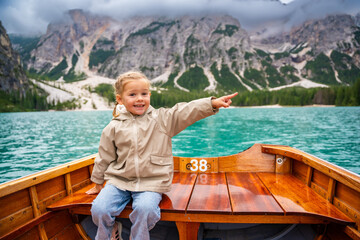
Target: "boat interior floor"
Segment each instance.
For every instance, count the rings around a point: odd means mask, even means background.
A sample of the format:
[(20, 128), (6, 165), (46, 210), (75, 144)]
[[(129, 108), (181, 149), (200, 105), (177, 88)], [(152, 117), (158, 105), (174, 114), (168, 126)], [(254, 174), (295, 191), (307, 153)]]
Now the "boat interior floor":
[[(201, 223), (199, 228), (197, 240), (202, 240), (260, 240), (273, 240), (277, 239), (286, 240), (300, 240), (315, 239), (316, 235), (315, 229), (310, 224), (243, 224), (205, 223)], [(150, 240), (179, 240), (179, 235), (175, 222), (161, 221), (160, 220), (150, 232)], [(81, 223), (82, 226), (91, 239), (95, 239), (97, 227), (92, 221), (90, 216), (87, 216)], [(128, 240), (130, 235), (131, 223), (129, 219), (118, 218), (116, 221), (122, 222), (122, 240)]]

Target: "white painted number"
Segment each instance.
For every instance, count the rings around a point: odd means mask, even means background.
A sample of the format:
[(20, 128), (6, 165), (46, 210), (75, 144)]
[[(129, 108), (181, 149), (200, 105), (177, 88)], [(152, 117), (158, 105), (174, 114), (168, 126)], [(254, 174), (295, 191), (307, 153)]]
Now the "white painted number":
[(207, 165), (207, 161), (205, 159), (201, 159), (199, 163), (198, 160), (194, 159), (193, 158), (190, 162), (192, 166), (191, 166), (190, 170), (192, 171), (196, 171), (201, 170), (199, 171), (203, 172), (207, 171), (208, 167)]
[(207, 169), (207, 161), (203, 159), (201, 160), (200, 161), (200, 169), (199, 167), (200, 171), (205, 172)]
[(193, 159), (190, 161), (192, 165), (193, 166), (189, 169), (192, 171), (197, 171), (198, 169), (198, 161), (195, 159)]

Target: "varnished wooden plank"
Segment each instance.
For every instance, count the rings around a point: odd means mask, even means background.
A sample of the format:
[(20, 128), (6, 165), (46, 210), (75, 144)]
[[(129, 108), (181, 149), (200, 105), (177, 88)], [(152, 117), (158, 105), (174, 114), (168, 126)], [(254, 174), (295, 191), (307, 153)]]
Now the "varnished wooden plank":
[(274, 214), (283, 215), (284, 212), (270, 193), (263, 184), (255, 173), (240, 173), (233, 172), (229, 173), (226, 173), (226, 175), (233, 212), (235, 214)]
[(336, 185), (335, 196), (339, 199), (346, 203), (350, 206), (356, 210), (360, 212), (360, 192), (356, 192), (356, 191), (350, 188), (343, 184), (338, 182)]
[[(30, 230), (26, 232), (20, 236), (15, 239), (17, 240), (39, 240), (40, 238), (38, 231), (36, 227), (35, 227)], [(14, 240), (14, 238), (9, 238), (9, 240)], [(2, 238), (1, 240), (3, 240)]]
[(301, 151), (297, 149), (286, 146), (262, 145), (262, 150), (264, 153), (277, 154), (290, 157), (294, 159), (302, 162), (312, 167), (342, 183), (360, 193), (360, 176), (347, 170), (309, 154)]
[(179, 171), (180, 167), (178, 166), (180, 165), (179, 161), (179, 157), (175, 156), (173, 156), (174, 167), (174, 171), (176, 172)]
[(60, 176), (55, 178), (54, 178), (36, 185), (38, 196), (38, 197), (40, 201), (49, 197), (63, 190), (66, 190), (65, 180), (64, 176)]
[(299, 161), (293, 161), (292, 168), (292, 174), (305, 183), (306, 183), (307, 179), (308, 167), (307, 165)]
[(67, 194), (67, 195), (71, 195), (73, 193), (71, 179), (70, 173), (66, 173), (68, 174), (65, 174), (65, 186)]
[(56, 213), (56, 215), (44, 222), (44, 224), (46, 231), (47, 235), (49, 239), (53, 238), (58, 234), (64, 230), (67, 226), (72, 225), (74, 226), (70, 215), (68, 211), (61, 211)]
[(291, 168), (292, 164), (291, 163), (291, 159), (287, 157), (279, 156), (281, 155), (276, 155), (275, 166), (275, 172), (278, 173), (291, 173)]
[(68, 226), (64, 227), (64, 229), (55, 235), (51, 240), (84, 240), (79, 233), (76, 228), (74, 224), (69, 224)]
[(177, 230), (178, 228), (179, 238), (181, 240), (189, 240), (198, 239), (198, 232), (200, 225), (200, 223), (192, 222), (176, 222)]
[(315, 169), (313, 172), (312, 182), (313, 182), (325, 190), (329, 189), (328, 188), (329, 180), (332, 178), (330, 178), (326, 175), (319, 171)]
[(344, 213), (350, 217), (355, 222), (357, 226), (360, 226), (360, 220), (359, 215), (360, 217), (360, 211), (355, 210), (354, 208), (336, 197), (334, 197), (333, 202), (334, 205)]
[(87, 179), (82, 182), (78, 183), (74, 185), (73, 183), (72, 185), (72, 191), (74, 192), (78, 191), (83, 188), (87, 186), (92, 183), (90, 179)]
[(11, 231), (11, 230), (23, 225), (30, 221), (34, 218), (32, 207), (33, 206), (28, 207), (20, 210), (16, 212), (1, 219), (0, 220), (0, 236), (1, 236)]
[(39, 234), (41, 240), (48, 240), (48, 238), (45, 230), (44, 225), (45, 224), (41, 223), (37, 225), (38, 230)]
[[(36, 186), (32, 186), (31, 188), (30, 186), (30, 196), (32, 204), (34, 216), (36, 218), (41, 216), (41, 214), (38, 197), (36, 189)], [(39, 234), (41, 240), (46, 240), (48, 239), (42, 222), (37, 227)]]
[(271, 154), (263, 153), (261, 150), (261, 144), (255, 144), (250, 148), (237, 154), (226, 156), (219, 157), (219, 172), (275, 172), (275, 156)]
[(232, 212), (226, 182), (225, 173), (210, 173), (206, 174), (199, 174), (197, 178), (193, 192), (191, 196), (187, 210), (189, 212), (220, 212), (224, 214), (228, 213), (229, 214)]
[(360, 240), (360, 232), (358, 231), (353, 227), (346, 226), (344, 230), (345, 233), (350, 237), (355, 240)]
[(331, 203), (333, 202), (334, 194), (335, 194), (336, 180), (335, 180), (331, 178), (329, 180), (329, 184), (327, 192), (327, 196), (326, 196), (328, 201)]
[(87, 179), (90, 179), (89, 168), (90, 167), (86, 166), (82, 168), (81, 168), (70, 173), (71, 178), (71, 182), (72, 186), (79, 184), (81, 182), (82, 182)]
[(74, 207), (83, 205), (87, 205), (91, 206), (92, 201), (96, 198), (97, 194), (89, 195), (85, 193), (85, 192), (90, 189), (96, 185), (93, 183), (76, 192), (52, 204), (47, 207), (48, 210), (54, 210), (52, 211), (66, 209)]
[(88, 166), (89, 176), (91, 177), (93, 171), (94, 165), (92, 164)]
[(30, 198), (29, 189), (25, 189), (18, 192), (10, 194), (10, 195), (0, 198), (0, 206), (7, 206), (5, 207), (1, 207), (0, 215), (0, 219), (4, 219), (3, 218), (12, 214), (20, 210), (28, 207), (31, 206), (31, 202)]
[(322, 188), (322, 187), (317, 184), (313, 182), (311, 182), (311, 186), (310, 186), (314, 191), (325, 199), (327, 194), (326, 190)]
[(191, 195), (192, 190), (194, 186), (197, 174), (193, 173), (183, 173), (175, 172), (174, 175), (172, 184), (171, 191), (163, 194), (163, 198), (159, 205), (162, 210), (173, 211), (185, 211), (187, 205)]
[(66, 191), (64, 190), (58, 193), (47, 198), (39, 202), (40, 208), (40, 210), (42, 214), (46, 212), (47, 210), (46, 211), (47, 206), (48, 206), (58, 201), (66, 196), (67, 196)]
[[(94, 164), (94, 161), (97, 154), (93, 154), (84, 158), (73, 161), (69, 163), (63, 164), (59, 166), (42, 171), (38, 173), (34, 174), (18, 179), (0, 185), (0, 198), (7, 195), (18, 191), (35, 185), (54, 178), (65, 174), (84, 167), (84, 166), (88, 166)], [(40, 195), (38, 199), (41, 199)]]
[(306, 185), (310, 187), (311, 185), (312, 178), (313, 174), (313, 168), (310, 166), (308, 166), (306, 177)]
[(308, 214), (326, 218), (334, 222), (344, 224), (353, 223), (353, 221), (325, 199), (316, 194), (312, 189), (307, 186), (295, 177), (289, 174), (260, 173), (258, 175), (262, 181), (273, 195), (284, 210), (286, 214)]
[[(250, 215), (228, 214), (210, 213), (188, 212), (185, 214), (182, 212), (169, 212), (165, 211), (161, 213), (161, 220), (166, 221), (194, 222), (215, 223), (247, 223), (284, 224), (292, 224), (296, 223), (307, 224), (327, 224), (330, 222), (326, 219), (322, 218), (312, 215), (270, 215)], [(70, 209), (71, 214), (77, 214), (90, 215), (90, 206), (78, 206), (78, 207)], [(131, 208), (125, 208), (121, 214), (117, 217), (124, 218), (128, 218), (131, 213)]]

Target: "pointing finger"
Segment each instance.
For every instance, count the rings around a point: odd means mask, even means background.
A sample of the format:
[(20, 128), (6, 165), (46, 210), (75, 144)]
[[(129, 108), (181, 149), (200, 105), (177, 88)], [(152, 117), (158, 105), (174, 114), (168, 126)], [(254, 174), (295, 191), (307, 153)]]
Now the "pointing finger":
[(237, 94), (238, 96), (238, 92), (225, 96), (226, 100), (228, 100), (236, 96)]

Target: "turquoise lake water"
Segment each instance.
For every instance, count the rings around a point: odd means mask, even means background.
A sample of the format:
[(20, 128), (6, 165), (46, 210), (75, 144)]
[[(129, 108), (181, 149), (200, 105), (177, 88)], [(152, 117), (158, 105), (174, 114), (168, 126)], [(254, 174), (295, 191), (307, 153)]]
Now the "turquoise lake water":
[[(200, 121), (191, 126), (173, 138), (173, 155), (190, 157), (221, 156), (238, 153), (250, 147), (256, 143), (277, 144), (288, 145), (309, 153), (354, 172), (360, 175), (360, 107), (339, 107), (333, 108), (307, 107), (287, 108), (241, 108), (223, 109), (216, 115)], [(59, 165), (97, 152), (101, 131), (111, 119), (112, 111), (100, 111), (78, 112), (70, 111), (67, 112), (0, 113), (0, 183), (31, 174), (35, 172)]]

